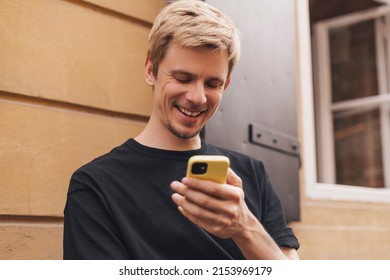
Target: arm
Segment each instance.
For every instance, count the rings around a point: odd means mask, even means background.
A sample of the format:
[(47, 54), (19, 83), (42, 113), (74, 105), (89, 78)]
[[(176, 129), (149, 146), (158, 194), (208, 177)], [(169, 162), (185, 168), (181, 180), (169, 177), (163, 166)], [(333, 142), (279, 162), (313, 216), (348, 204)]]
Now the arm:
[(63, 259), (85, 259), (89, 260), (96, 259), (127, 259), (130, 257), (127, 252), (122, 243), (119, 232), (104, 202), (103, 196), (95, 189), (91, 183), (87, 183), (87, 176), (76, 174), (71, 181), (64, 213), (64, 228)]
[(298, 255), (295, 249), (288, 248), (284, 247), (279, 247), (272, 238), (267, 232), (264, 228), (262, 224), (250, 213), (247, 222), (243, 222), (243, 229), (239, 232), (236, 233), (231, 237), (233, 240), (241, 250), (247, 259), (299, 259)]
[(200, 226), (209, 232), (221, 238), (232, 238), (247, 259), (297, 259), (298, 256), (295, 249), (280, 248), (268, 233), (263, 226), (249, 210), (244, 200), (244, 194), (241, 180), (230, 168), (228, 176), (227, 184), (218, 184), (208, 181), (189, 178), (185, 178), (180, 182), (173, 182), (171, 186), (176, 193), (171, 197), (178, 206), (181, 213), (194, 223)]

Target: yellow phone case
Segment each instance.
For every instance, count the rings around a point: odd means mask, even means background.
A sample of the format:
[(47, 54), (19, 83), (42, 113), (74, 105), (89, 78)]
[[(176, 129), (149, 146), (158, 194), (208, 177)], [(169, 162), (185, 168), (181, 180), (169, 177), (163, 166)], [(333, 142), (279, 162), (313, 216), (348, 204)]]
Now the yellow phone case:
[[(225, 156), (215, 155), (196, 155), (198, 156), (193, 156), (189, 159), (187, 169), (187, 177), (191, 177), (213, 181), (219, 183), (226, 183), (228, 168), (230, 164), (229, 158)], [(193, 171), (200, 171), (194, 173)], [(208, 168), (204, 168), (205, 165)]]

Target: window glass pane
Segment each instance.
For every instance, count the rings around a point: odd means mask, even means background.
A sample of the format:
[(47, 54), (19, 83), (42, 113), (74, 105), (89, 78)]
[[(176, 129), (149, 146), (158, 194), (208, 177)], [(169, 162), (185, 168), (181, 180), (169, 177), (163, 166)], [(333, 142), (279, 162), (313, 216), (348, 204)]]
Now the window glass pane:
[(379, 109), (368, 111), (350, 116), (334, 117), (334, 136), (335, 148), (336, 170), (336, 184), (343, 184), (378, 188), (384, 186), (381, 139), (380, 124), (380, 118)]
[(329, 32), (331, 68), (332, 90), (332, 101), (335, 102), (370, 96), (378, 94), (377, 76), (376, 69), (375, 25), (373, 19), (349, 26), (332, 30)]

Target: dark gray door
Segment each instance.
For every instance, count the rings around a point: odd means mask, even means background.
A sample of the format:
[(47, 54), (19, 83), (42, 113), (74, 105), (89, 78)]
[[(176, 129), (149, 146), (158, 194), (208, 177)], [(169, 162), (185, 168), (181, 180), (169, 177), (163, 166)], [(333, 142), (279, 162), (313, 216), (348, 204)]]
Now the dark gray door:
[(297, 139), (297, 97), (295, 12), (294, 1), (276, 0), (207, 0), (207, 2), (219, 8), (231, 17), (241, 32), (242, 51), (239, 63), (233, 74), (233, 79), (228, 89), (225, 93), (219, 110), (206, 126), (205, 137), (208, 142), (246, 154), (262, 160), (265, 164), (272, 182), (282, 201), (286, 214), (287, 220), (299, 220), (300, 216), (299, 205), (299, 147)]

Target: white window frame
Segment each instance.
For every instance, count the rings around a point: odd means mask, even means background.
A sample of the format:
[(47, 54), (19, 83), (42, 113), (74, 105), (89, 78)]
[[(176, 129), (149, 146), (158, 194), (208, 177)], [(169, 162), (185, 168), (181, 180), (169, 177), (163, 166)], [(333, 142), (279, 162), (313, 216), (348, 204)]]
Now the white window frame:
[[(388, 184), (386, 188), (375, 189), (367, 187), (342, 185), (333, 183), (332, 179), (334, 170), (329, 173), (326, 178), (331, 180), (326, 183), (322, 183), (318, 181), (317, 170), (316, 146), (324, 143), (316, 143), (315, 135), (316, 131), (314, 108), (313, 76), (309, 11), (309, 7), (308, 0), (296, 0), (298, 43), (299, 83), (300, 125), (300, 132), (302, 144), (302, 154), (303, 166), (302, 175), (305, 193), (307, 197), (313, 199), (347, 201), (372, 202), (377, 202), (390, 203), (390, 189)], [(390, 6), (382, 6), (371, 10), (322, 22), (319, 26), (320, 32), (328, 32), (330, 27), (341, 26), (354, 23), (353, 21), (359, 22), (365, 18), (379, 17), (390, 13)], [(366, 106), (374, 106), (380, 103), (382, 107), (386, 107), (387, 113), (389, 105), (389, 96), (382, 95), (390, 86), (385, 81), (390, 81), (389, 77), (380, 77), (379, 89), (381, 94), (365, 100)], [(328, 105), (324, 107), (327, 115), (331, 116), (330, 110), (338, 110), (342, 106), (352, 106), (357, 105), (349, 102), (337, 105), (340, 107), (332, 108), (329, 97), (325, 97), (325, 101)], [(320, 74), (322, 79), (328, 81), (321, 86), (330, 91), (330, 67), (325, 67), (326, 70)], [(388, 150), (384, 150), (384, 157), (386, 160), (384, 163), (384, 173), (388, 182), (390, 174), (389, 169), (385, 169), (385, 166), (390, 166)], [(322, 160), (332, 160), (333, 153), (321, 154)], [(321, 44), (328, 47), (327, 34), (321, 37)], [(382, 133), (382, 141), (390, 142), (388, 138), (388, 133)], [(325, 126), (330, 124), (328, 120), (323, 128), (333, 131), (333, 127)], [(389, 129), (389, 117), (387, 114), (387, 124), (384, 129)], [(321, 65), (325, 63), (329, 64), (329, 57), (327, 61), (321, 61)], [(378, 63), (379, 67), (384, 67), (384, 63)], [(382, 113), (380, 118), (386, 118)], [(318, 59), (326, 59), (326, 57), (321, 57)], [(386, 50), (389, 55), (390, 50)]]

